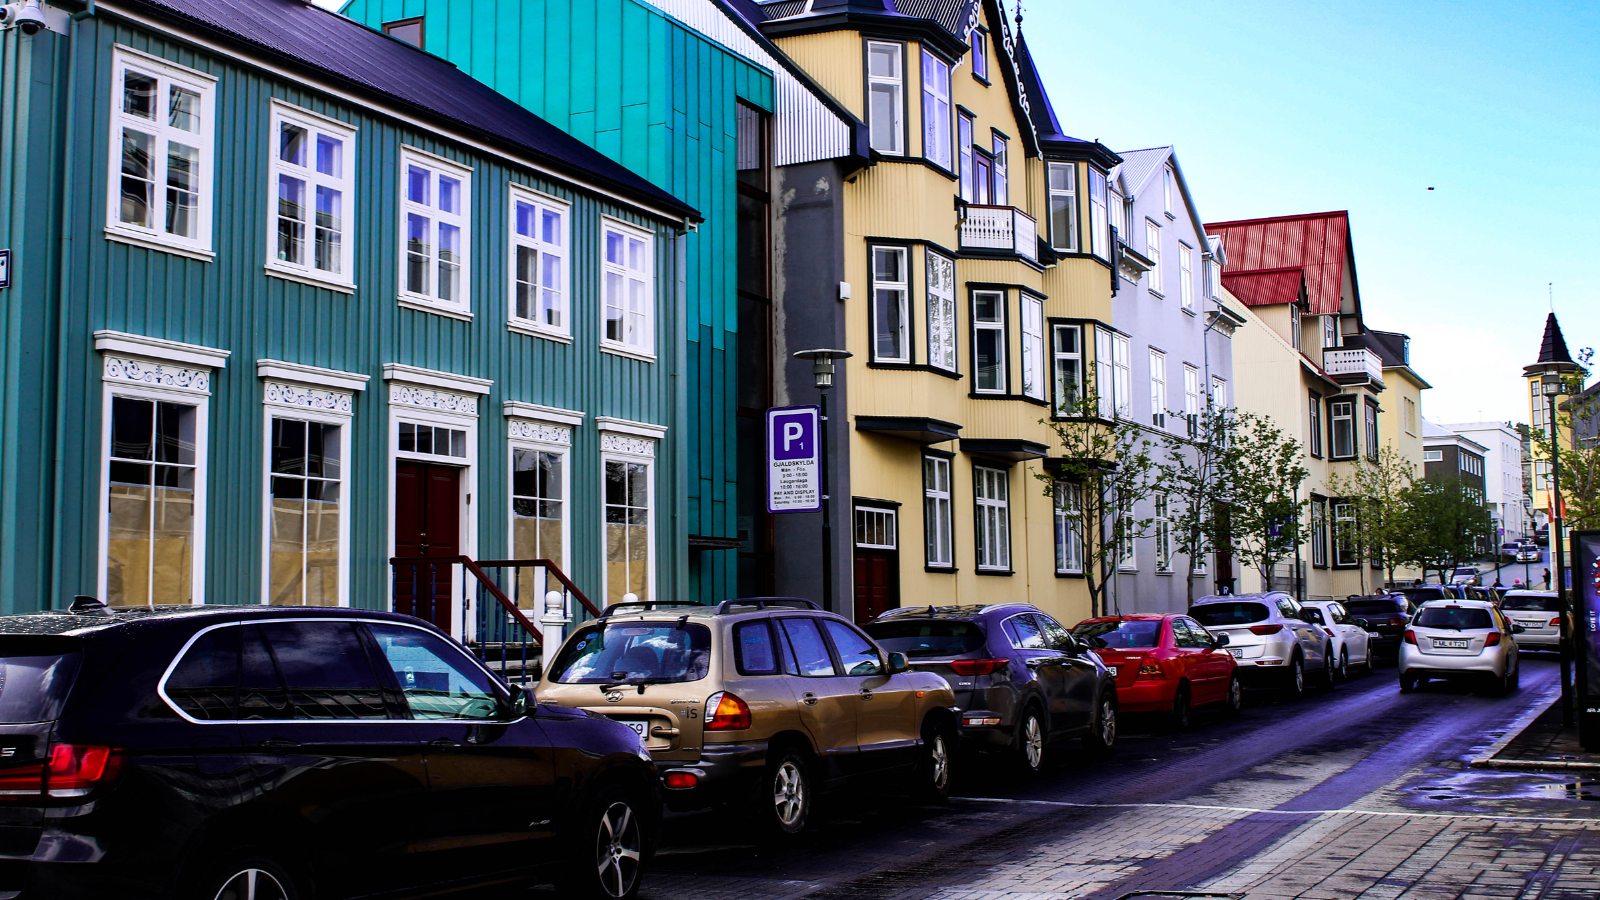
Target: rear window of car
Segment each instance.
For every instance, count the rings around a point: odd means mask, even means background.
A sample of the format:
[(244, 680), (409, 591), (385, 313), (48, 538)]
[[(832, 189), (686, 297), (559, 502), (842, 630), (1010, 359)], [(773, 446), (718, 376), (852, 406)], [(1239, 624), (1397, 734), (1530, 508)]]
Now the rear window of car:
[(1104, 642), (1106, 649), (1132, 649), (1157, 647), (1160, 638), (1161, 620), (1118, 621), (1085, 622), (1074, 627), (1073, 633), (1083, 639), (1097, 638)]
[(77, 643), (68, 639), (23, 639), (0, 642), (0, 724), (19, 724), (51, 721), (58, 718), (80, 667), (81, 653), (72, 647)]
[(1427, 606), (1423, 608), (1417, 615), (1413, 623), (1416, 627), (1463, 630), (1478, 629), (1487, 629), (1493, 627), (1492, 617), (1488, 610), (1476, 607)]
[(767, 675), (778, 674), (779, 666), (776, 649), (769, 623), (765, 619), (739, 623), (734, 629), (734, 645), (737, 670), (742, 675)]
[(654, 622), (610, 622), (583, 628), (563, 648), (551, 670), (551, 680), (566, 684), (599, 684), (619, 682), (683, 683), (703, 680), (709, 672), (710, 634), (708, 627), (698, 623)]
[(1247, 624), (1263, 621), (1270, 617), (1270, 611), (1266, 604), (1258, 602), (1240, 601), (1209, 603), (1191, 608), (1188, 614), (1205, 626), (1212, 627)]
[(886, 621), (867, 623), (863, 629), (888, 652), (900, 652), (911, 658), (954, 657), (978, 651), (985, 646), (986, 635), (982, 627), (973, 622), (954, 620), (915, 620), (911, 621)]
[(1559, 598), (1552, 596), (1524, 595), (1508, 594), (1502, 600), (1502, 609), (1510, 611), (1541, 611), (1556, 612), (1560, 611)]
[(1399, 614), (1409, 614), (1404, 601), (1389, 599), (1370, 599), (1368, 600), (1349, 600), (1345, 605), (1350, 614), (1359, 616)]

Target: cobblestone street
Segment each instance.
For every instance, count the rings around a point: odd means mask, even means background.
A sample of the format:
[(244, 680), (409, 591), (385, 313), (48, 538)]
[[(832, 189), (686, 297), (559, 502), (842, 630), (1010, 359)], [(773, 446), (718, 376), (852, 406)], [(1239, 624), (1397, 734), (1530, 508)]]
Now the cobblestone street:
[(1529, 656), (1519, 692), (1495, 699), (1436, 684), (1413, 696), (1397, 692), (1392, 667), (1292, 703), (1257, 694), (1238, 721), (1202, 714), (1190, 733), (1168, 734), (1155, 723), (1127, 719), (1122, 744), (1113, 759), (1095, 762), (1070, 747), (1060, 749), (1045, 776), (1030, 783), (970, 769), (948, 807), (917, 806), (895, 798), (838, 797), (799, 845), (779, 850), (754, 845), (735, 826), (709, 813), (669, 818), (663, 849), (641, 895), (652, 900), (735, 897), (978, 900), (1109, 900), (1140, 891), (1208, 892), (1260, 900), (1367, 900), (1504, 898), (1566, 900), (1600, 896), (1600, 822), (1588, 786), (1572, 776), (1468, 769), (1467, 762), (1556, 689), (1555, 661)]

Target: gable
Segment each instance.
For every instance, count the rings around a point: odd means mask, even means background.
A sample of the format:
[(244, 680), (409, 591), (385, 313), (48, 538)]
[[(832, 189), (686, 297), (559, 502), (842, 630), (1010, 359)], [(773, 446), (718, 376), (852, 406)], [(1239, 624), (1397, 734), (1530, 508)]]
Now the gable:
[(1303, 273), (1310, 312), (1316, 315), (1335, 315), (1340, 314), (1347, 291), (1354, 298), (1354, 269), (1350, 256), (1348, 212), (1338, 211), (1310, 215), (1214, 223), (1206, 225), (1206, 233), (1221, 238), (1227, 259), (1223, 277), (1267, 270), (1298, 269)]

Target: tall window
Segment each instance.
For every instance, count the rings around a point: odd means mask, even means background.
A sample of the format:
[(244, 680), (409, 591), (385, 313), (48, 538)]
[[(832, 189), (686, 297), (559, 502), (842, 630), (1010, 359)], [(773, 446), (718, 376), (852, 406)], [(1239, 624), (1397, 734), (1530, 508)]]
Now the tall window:
[(1366, 455), (1372, 462), (1377, 462), (1379, 457), (1378, 408), (1377, 404), (1369, 398), (1364, 404), (1365, 418), (1364, 422)]
[(958, 112), (956, 137), (959, 168), (959, 185), (960, 195), (963, 200), (970, 202), (974, 200), (973, 132), (973, 117), (965, 112)]
[(1328, 563), (1328, 529), (1326, 500), (1314, 498), (1311, 505), (1311, 549), (1312, 565), (1317, 568), (1325, 568)]
[(1321, 396), (1314, 392), (1308, 393), (1309, 431), (1307, 446), (1311, 456), (1321, 458), (1323, 448)]
[[(519, 559), (549, 559), (561, 567), (566, 567), (566, 500), (565, 455), (562, 451), (512, 447), (512, 557)], [(536, 584), (530, 572), (521, 583), (517, 598), (520, 606), (538, 609), (546, 590), (555, 588), (550, 584)]]
[(993, 155), (993, 195), (992, 204), (998, 206), (1010, 206), (1008, 180), (1008, 140), (998, 134), (994, 134), (992, 139)]
[(1332, 459), (1350, 459), (1356, 455), (1354, 405), (1354, 400), (1334, 400), (1330, 403), (1332, 442)]
[(1054, 484), (1053, 499), (1055, 557), (1057, 574), (1078, 574), (1083, 572), (1083, 562), (1084, 550), (1081, 536), (1079, 504), (1081, 500), (1081, 487), (1077, 484), (1057, 479)]
[(1049, 163), (1049, 198), (1050, 234), (1053, 248), (1060, 251), (1072, 252), (1077, 250), (1077, 221), (1078, 211), (1076, 201), (1076, 165), (1071, 163)]
[(1005, 350), (1005, 294), (997, 291), (975, 291), (972, 296), (973, 310), (973, 364), (975, 371), (974, 391), (981, 393), (1003, 393), (1007, 392)]
[(1289, 304), (1291, 317), (1290, 330), (1291, 343), (1294, 349), (1298, 350), (1302, 349), (1302, 313), (1299, 302), (1297, 302)]
[(1163, 293), (1163, 280), (1161, 268), (1161, 230), (1159, 226), (1147, 220), (1146, 225), (1146, 251), (1145, 255), (1151, 259), (1152, 265), (1149, 271), (1149, 279), (1148, 286), (1150, 290), (1159, 293)]
[(353, 198), (353, 175), (354, 131), (344, 125), (274, 103), (271, 126), (275, 137), (271, 167), (272, 186), (276, 196), (267, 269), (342, 285), (352, 284), (352, 245), (347, 239), (347, 206)]
[(1193, 289), (1193, 249), (1180, 242), (1179, 255), (1180, 277), (1180, 301), (1183, 309), (1192, 309), (1194, 304)]
[(931, 250), (926, 253), (928, 364), (952, 372), (957, 370), (957, 353), (954, 264), (952, 260)]
[(977, 466), (974, 469), (974, 491), (976, 515), (976, 556), (978, 570), (1010, 571), (1010, 535), (1008, 471)]
[(1334, 565), (1338, 567), (1359, 566), (1359, 545), (1355, 504), (1335, 501), (1333, 505), (1334, 531)]
[(1226, 381), (1219, 377), (1212, 377), (1211, 391), (1209, 400), (1212, 406), (1218, 410), (1226, 409), (1229, 405), (1228, 401)]
[(654, 308), (653, 285), (653, 238), (649, 233), (612, 220), (602, 220), (603, 325), (601, 346), (654, 356), (653, 320)]
[(924, 49), (922, 53), (922, 81), (923, 99), (922, 114), (923, 136), (923, 153), (927, 159), (947, 169), (952, 169), (952, 130), (950, 80), (950, 65)]
[(1323, 348), (1336, 348), (1339, 344), (1339, 330), (1337, 316), (1325, 315), (1323, 319)]
[(1027, 294), (1021, 294), (1022, 340), (1021, 348), (1022, 380), (1022, 393), (1026, 396), (1041, 400), (1045, 400), (1045, 352), (1043, 322), (1043, 302), (1040, 298)]
[(403, 150), (401, 156), (402, 201), (400, 210), (403, 244), (401, 300), (425, 306), (465, 312), (469, 309), (467, 291), (468, 271), (470, 171), (436, 159)]
[(947, 458), (929, 455), (924, 457), (924, 518), (926, 566), (938, 568), (953, 568), (951, 461)]
[(970, 46), (973, 75), (978, 78), (987, 81), (989, 76), (987, 53), (987, 33), (980, 29), (973, 29), (970, 34)]
[(270, 499), (271, 519), (268, 602), (275, 605), (340, 606), (343, 499), (343, 425), (275, 417), (271, 419)]
[(904, 155), (904, 83), (903, 46), (896, 43), (870, 41), (867, 45), (868, 65), (868, 104), (870, 141), (871, 149), (887, 155)]
[(1110, 260), (1108, 214), (1107, 209), (1107, 180), (1104, 174), (1090, 166), (1089, 173), (1090, 210), (1091, 214), (1090, 229), (1090, 248), (1093, 255)]
[(213, 98), (215, 79), (206, 74), (165, 63), (118, 48), (113, 53), (113, 102), (110, 132), (110, 192), (107, 227), (112, 236), (153, 243), (158, 246), (209, 253), (211, 245), (211, 213), (214, 176)]
[(1410, 398), (1402, 398), (1403, 426), (1406, 434), (1415, 436), (1416, 432), (1416, 402)]
[(1131, 344), (1128, 336), (1112, 333), (1113, 395), (1117, 417), (1126, 418), (1131, 417)]
[(1122, 526), (1118, 544), (1118, 569), (1133, 571), (1137, 570), (1136, 544), (1134, 538), (1134, 525), (1135, 521), (1132, 509), (1125, 508), (1118, 511), (1117, 515)]
[(1166, 370), (1166, 359), (1162, 352), (1153, 349), (1149, 350), (1150, 379), (1150, 404), (1152, 425), (1157, 428), (1165, 428), (1167, 407)]
[(639, 600), (651, 599), (650, 551), (652, 527), (651, 502), (652, 491), (650, 465), (641, 462), (604, 460), (606, 585), (607, 602), (620, 602), (627, 593), (635, 594)]
[(1053, 337), (1054, 408), (1056, 416), (1079, 416), (1078, 404), (1083, 392), (1083, 359), (1080, 327), (1075, 325), (1057, 325), (1052, 327)]
[(511, 195), (511, 324), (560, 335), (570, 332), (567, 291), (568, 209), (539, 196), (513, 189)]
[(902, 247), (878, 247), (871, 247), (873, 288), (872, 314), (873, 336), (873, 357), (875, 361), (909, 363), (908, 316), (907, 249)]
[(1154, 500), (1154, 513), (1156, 572), (1171, 572), (1172, 542), (1172, 523), (1170, 515), (1170, 501), (1167, 493), (1156, 493)]
[(192, 603), (196, 545), (197, 488), (204, 483), (196, 474), (201, 461), (197, 455), (198, 407), (185, 403), (141, 397), (113, 396), (111, 402), (107, 490), (108, 534), (105, 602), (112, 606)]
[(1172, 215), (1174, 208), (1173, 201), (1174, 177), (1171, 168), (1163, 170), (1163, 208), (1165, 213)]
[(1094, 384), (1099, 416), (1103, 419), (1112, 419), (1115, 415), (1115, 396), (1113, 366), (1112, 333), (1105, 328), (1096, 328), (1095, 379)]

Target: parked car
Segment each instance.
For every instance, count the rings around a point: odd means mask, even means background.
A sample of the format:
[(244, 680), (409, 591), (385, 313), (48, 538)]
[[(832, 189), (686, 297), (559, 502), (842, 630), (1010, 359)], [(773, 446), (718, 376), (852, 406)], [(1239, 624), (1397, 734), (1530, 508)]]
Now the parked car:
[(1281, 592), (1202, 597), (1189, 609), (1189, 615), (1206, 627), (1211, 634), (1229, 636), (1228, 652), (1240, 663), (1239, 674), (1246, 684), (1265, 684), (1283, 689), (1297, 698), (1305, 692), (1308, 671), (1324, 684), (1332, 687), (1335, 661), (1332, 637), (1322, 628), (1305, 620), (1301, 606), (1291, 595)]
[(1336, 654), (1335, 673), (1339, 679), (1349, 679), (1352, 664), (1357, 666), (1367, 674), (1372, 674), (1373, 666), (1367, 629), (1363, 624), (1358, 624), (1344, 605), (1336, 601), (1308, 601), (1303, 606), (1309, 621), (1324, 628), (1333, 637), (1333, 647)]
[(1396, 592), (1363, 597), (1351, 596), (1343, 604), (1357, 625), (1364, 623), (1369, 635), (1369, 648), (1374, 655), (1397, 656), (1406, 626), (1418, 605), (1410, 599), (1410, 592), (1416, 589), (1406, 589), (1406, 592)]
[(1500, 605), (1501, 613), (1510, 621), (1525, 629), (1516, 639), (1520, 649), (1559, 650), (1561, 645), (1561, 607), (1558, 594), (1553, 591), (1513, 590), (1506, 593)]
[(1402, 594), (1408, 598), (1413, 608), (1413, 612), (1424, 603), (1435, 600), (1460, 599), (1466, 599), (1461, 587), (1439, 584), (1424, 584), (1398, 589), (1398, 593)]
[(1190, 727), (1192, 708), (1220, 704), (1228, 714), (1237, 714), (1243, 705), (1243, 689), (1237, 673), (1238, 664), (1225, 649), (1231, 639), (1226, 635), (1212, 635), (1197, 621), (1187, 616), (1147, 614), (1091, 618), (1074, 626), (1072, 633), (1090, 644), (1115, 678), (1121, 712), (1155, 712), (1168, 714), (1174, 727), (1182, 731)]
[(1405, 633), (1399, 661), (1399, 685), (1402, 692), (1413, 691), (1431, 679), (1474, 679), (1496, 693), (1502, 694), (1517, 688), (1520, 671), (1516, 635), (1523, 632), (1523, 627), (1507, 621), (1501, 612), (1488, 603), (1469, 600), (1452, 600), (1427, 603), (1416, 614)]
[(658, 780), (636, 735), (622, 726), (575, 711), (533, 705), (519, 688), (508, 688), (444, 633), (407, 616), (351, 609), (197, 606), (114, 609), (83, 599), (68, 613), (0, 617), (0, 657), (5, 675), (0, 710), (0, 801), (7, 825), (0, 888), (8, 896), (61, 898), (122, 896), (230, 898), (344, 897), (378, 892), (437, 891), (514, 879), (563, 880), (577, 896), (632, 897), (655, 842), (660, 810)]
[(919, 792), (939, 800), (947, 795), (958, 731), (952, 687), (935, 673), (911, 670), (903, 653), (886, 651), (849, 621), (798, 598), (756, 598), (725, 601), (718, 606), (650, 601), (614, 603), (599, 618), (576, 629), (555, 652), (536, 689), (540, 701), (589, 710), (627, 725), (643, 738), (663, 782), (666, 805), (673, 810), (699, 809), (727, 801), (752, 811), (757, 827), (779, 836), (796, 834), (805, 829), (818, 791), (874, 785), (886, 778), (909, 781)]
[(939, 675), (954, 687), (955, 704), (960, 710), (962, 748), (1005, 752), (1026, 772), (1042, 767), (1045, 747), (1054, 742), (1080, 736), (1091, 751), (1105, 752), (1114, 748), (1120, 697), (1111, 672), (1093, 650), (1050, 616), (1028, 604), (1014, 603), (982, 606), (916, 607), (888, 611), (863, 627), (884, 648), (906, 654), (915, 670)]
[(1481, 585), (1481, 574), (1475, 567), (1464, 566), (1453, 569), (1449, 581), (1451, 585), (1456, 586), (1472, 585), (1476, 586)]
[(1522, 542), (1519, 546), (1516, 558), (1516, 562), (1521, 563), (1537, 563), (1542, 562), (1543, 556), (1542, 549), (1536, 544), (1529, 542)]
[(1518, 558), (1521, 546), (1519, 542), (1513, 541), (1502, 543), (1499, 552), (1499, 557), (1504, 560), (1516, 561)]

